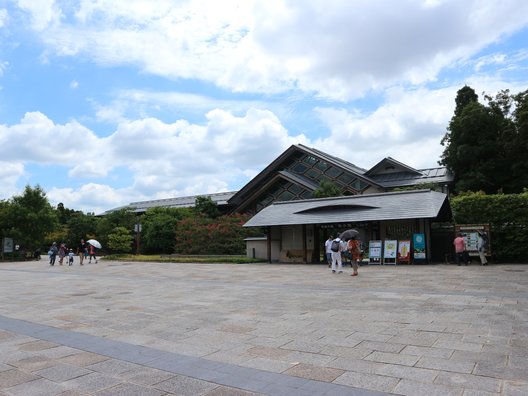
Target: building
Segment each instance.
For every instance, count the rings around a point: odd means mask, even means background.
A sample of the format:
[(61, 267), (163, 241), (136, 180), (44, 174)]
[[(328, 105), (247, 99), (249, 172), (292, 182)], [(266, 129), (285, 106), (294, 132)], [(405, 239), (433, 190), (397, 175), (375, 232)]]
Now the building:
[[(445, 238), (431, 233), (434, 222), (450, 221), (452, 217), (447, 194), (453, 182), (453, 176), (443, 167), (415, 169), (390, 157), (385, 158), (369, 169), (364, 169), (349, 162), (316, 149), (298, 144), (290, 147), (238, 191), (203, 195), (212, 199), (224, 213), (234, 212), (254, 215), (245, 227), (262, 227), (264, 237), (247, 239), (248, 256), (283, 262), (320, 262), (321, 248), (328, 235), (335, 235), (347, 228), (357, 228), (363, 241), (395, 239), (408, 240), (418, 233), (425, 237), (426, 261), (442, 258), (447, 244)], [(197, 196), (131, 203), (127, 206), (140, 213), (151, 207), (193, 207)], [(314, 200), (313, 194), (324, 180), (336, 185), (342, 193), (341, 197)], [(403, 189), (411, 191), (396, 191)]]

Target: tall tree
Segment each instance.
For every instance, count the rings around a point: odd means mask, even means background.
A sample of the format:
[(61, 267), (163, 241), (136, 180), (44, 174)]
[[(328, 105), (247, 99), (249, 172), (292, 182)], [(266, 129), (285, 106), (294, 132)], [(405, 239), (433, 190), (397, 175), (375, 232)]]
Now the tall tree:
[(515, 106), (515, 110), (513, 112), (513, 120), (515, 124), (515, 134), (513, 140), (513, 145), (511, 153), (511, 158), (516, 158), (512, 165), (512, 178), (514, 181), (513, 189), (517, 192), (521, 192), (528, 187), (528, 101), (528, 89), (513, 96)]
[(16, 243), (20, 245), (23, 249), (32, 249), (42, 246), (46, 235), (55, 229), (57, 222), (57, 217), (55, 212), (49, 202), (44, 190), (38, 185), (34, 188), (27, 184), (22, 195), (14, 196), (6, 206), (7, 210), (4, 218), (5, 224), (2, 224), (3, 232), (4, 236), (13, 237)]
[(439, 163), (446, 166), (455, 176), (455, 191), (475, 191), (480, 190), (490, 193), (494, 193), (503, 188), (505, 182), (504, 163), (501, 159), (501, 153), (503, 149), (501, 138), (502, 132), (506, 124), (504, 115), (500, 107), (486, 106), (478, 102), (478, 97), (472, 88), (465, 86), (457, 92), (455, 113), (450, 122), (445, 135), (441, 142), (445, 148)]

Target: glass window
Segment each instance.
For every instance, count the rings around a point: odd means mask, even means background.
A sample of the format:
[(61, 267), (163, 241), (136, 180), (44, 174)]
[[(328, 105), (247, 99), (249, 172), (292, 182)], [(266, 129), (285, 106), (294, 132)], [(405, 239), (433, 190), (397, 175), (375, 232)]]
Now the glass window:
[(329, 176), (334, 179), (338, 177), (342, 172), (342, 171), (337, 168), (332, 166), (332, 167), (329, 168), (325, 173)]
[(354, 176), (348, 173), (344, 172), (343, 174), (338, 177), (338, 180), (342, 182), (346, 185), (350, 184), (355, 178)]
[(303, 161), (311, 166), (315, 165), (318, 161), (315, 157), (307, 155), (303, 160)]
[(303, 188), (298, 185), (293, 184), (291, 185), (293, 186), (289, 187), (289, 191), (290, 191), (296, 195), (299, 195), (303, 190)]
[(278, 200), (283, 201), (288, 201), (293, 199), (294, 197), (294, 195), (288, 191), (284, 191), (278, 196)]
[(318, 180), (318, 178), (321, 174), (317, 171), (314, 169), (310, 169), (304, 174), (308, 177), (313, 180)]
[(298, 174), (302, 175), (308, 168), (307, 166), (301, 163), (297, 163), (292, 167), (292, 171)]
[(357, 179), (353, 183), (349, 184), (355, 189), (358, 191), (361, 191), (367, 187), (368, 187), (369, 184), (359, 179)]
[(323, 172), (331, 165), (328, 164), (324, 161), (320, 161), (314, 166), (318, 169)]

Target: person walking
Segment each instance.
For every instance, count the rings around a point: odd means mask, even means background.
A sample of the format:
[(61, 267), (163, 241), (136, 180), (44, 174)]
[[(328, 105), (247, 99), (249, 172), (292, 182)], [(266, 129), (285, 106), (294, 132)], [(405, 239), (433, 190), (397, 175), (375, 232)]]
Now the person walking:
[(331, 248), (333, 237), (331, 234), (325, 242), (325, 254), (329, 269), (331, 267), (332, 261), (332, 252)]
[(69, 256), (68, 262), (69, 260), (69, 266), (72, 266), (74, 262), (74, 254), (73, 249), (69, 249), (68, 258)]
[(333, 240), (331, 246), (331, 250), (332, 262), (331, 266), (332, 270), (332, 273), (336, 273), (336, 269), (339, 274), (343, 273), (342, 268), (342, 259), (341, 255), (342, 253), (345, 249), (345, 247), (340, 238), (338, 237)]
[(59, 254), (59, 264), (62, 265), (63, 265), (63, 261), (65, 256), (66, 256), (66, 248), (64, 243), (61, 243), (58, 254)]
[(50, 266), (54, 266), (56, 258), (56, 256), (58, 252), (57, 243), (55, 242), (53, 242), (51, 247), (50, 248), (49, 252), (50, 262)]
[(348, 241), (348, 245), (347, 248), (350, 254), (351, 258), (351, 263), (353, 270), (353, 274), (352, 272), (351, 276), (357, 276), (358, 274), (359, 260), (361, 260), (361, 256), (360, 241), (354, 238)]
[(77, 250), (77, 254), (79, 255), (80, 263), (80, 265), (83, 265), (83, 261), (86, 253), (86, 244), (84, 240), (85, 239), (81, 239), (80, 243)]
[(92, 261), (92, 257), (94, 259), (95, 263), (98, 263), (95, 253), (95, 249), (96, 249), (93, 245), (89, 244), (88, 248), (89, 254), (89, 263), (93, 262)]
[(477, 249), (478, 249), (480, 259), (481, 263), (482, 266), (488, 265), (487, 259), (485, 253), (485, 248), (487, 240), (486, 234), (484, 232), (478, 231)]
[(462, 235), (461, 233), (458, 233), (456, 238), (454, 239), (453, 244), (455, 248), (455, 257), (456, 263), (459, 267), (460, 266), (462, 261), (465, 265), (467, 265), (467, 261), (465, 256), (466, 246), (465, 240)]

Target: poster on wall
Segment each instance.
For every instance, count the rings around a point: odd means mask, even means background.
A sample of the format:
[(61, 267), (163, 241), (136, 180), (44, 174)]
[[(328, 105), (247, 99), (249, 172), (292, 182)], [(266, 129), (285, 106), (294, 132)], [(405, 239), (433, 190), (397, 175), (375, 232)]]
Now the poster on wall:
[(397, 240), (385, 240), (384, 243), (384, 264), (396, 264), (397, 250)]
[(398, 242), (398, 248), (397, 259), (398, 263), (410, 263), (411, 259), (411, 241), (409, 240), (402, 240)]
[(414, 234), (413, 235), (413, 259), (416, 261), (420, 261), (422, 262), (426, 260), (425, 236), (423, 233), (416, 233)]
[(369, 264), (381, 264), (382, 240), (373, 240), (369, 242)]
[(3, 248), (3, 253), (13, 253), (14, 245), (13, 239), (5, 237), (4, 239), (3, 237), (3, 244), (2, 242)]
[(489, 224), (464, 224), (462, 225), (455, 225), (455, 235), (461, 233), (466, 243), (466, 249), (470, 256), (478, 256), (478, 240), (480, 235), (482, 235), (484, 239), (484, 249), (485, 255), (491, 255), (490, 226)]

